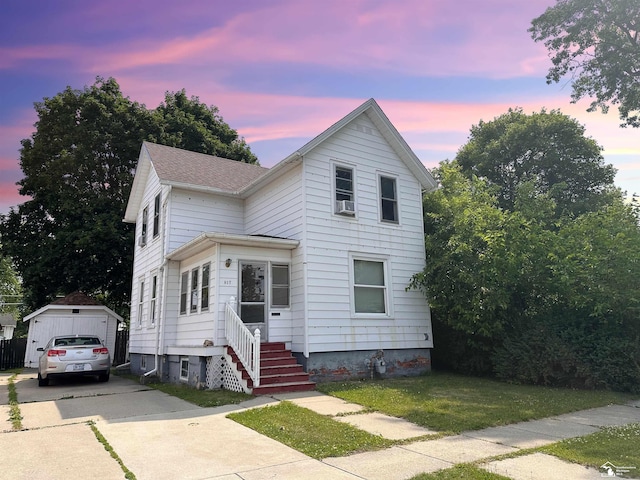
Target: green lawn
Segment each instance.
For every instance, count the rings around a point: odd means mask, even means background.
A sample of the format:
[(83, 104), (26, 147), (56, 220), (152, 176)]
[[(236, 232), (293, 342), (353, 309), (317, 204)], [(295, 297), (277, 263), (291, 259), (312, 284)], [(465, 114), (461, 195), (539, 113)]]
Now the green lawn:
[(577, 390), (518, 385), (509, 384), (489, 379), (434, 372), (424, 376), (417, 377), (368, 381), (339, 382), (318, 384), (317, 390), (389, 415), (403, 418), (418, 425), (438, 431), (453, 433), (547, 417), (569, 412), (616, 403), (624, 403), (638, 396), (608, 391)]
[(539, 450), (569, 461), (598, 468), (607, 462), (619, 467), (636, 467), (620, 475), (627, 478), (640, 478), (640, 423), (616, 427), (605, 427), (601, 431), (585, 436), (566, 440), (540, 448)]
[(295, 405), (290, 402), (284, 401), (274, 405), (246, 410), (241, 412), (229, 414), (228, 417), (246, 426), (295, 449), (311, 457), (319, 459), (329, 457), (345, 456), (360, 451), (374, 450), (391, 446), (394, 442), (358, 429), (345, 423), (339, 422), (328, 417)]
[(426, 474), (422, 474), (412, 477), (412, 480), (510, 480), (509, 478), (490, 472), (470, 464), (460, 464), (451, 468), (440, 470), (433, 473)]

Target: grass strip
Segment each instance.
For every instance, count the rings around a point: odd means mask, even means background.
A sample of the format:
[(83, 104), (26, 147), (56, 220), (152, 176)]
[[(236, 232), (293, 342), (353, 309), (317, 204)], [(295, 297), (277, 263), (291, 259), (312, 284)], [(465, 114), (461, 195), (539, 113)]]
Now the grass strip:
[(599, 431), (585, 436), (568, 439), (539, 448), (538, 450), (571, 462), (593, 467), (597, 469), (608, 462), (620, 468), (625, 467), (631, 467), (628, 472), (617, 471), (618, 475), (627, 478), (640, 478), (640, 428), (640, 422), (621, 426), (612, 426), (604, 427)]
[(424, 376), (407, 378), (325, 383), (317, 384), (318, 390), (350, 402), (362, 405), (369, 409), (405, 419), (413, 423), (436, 431), (457, 433), (553, 416), (574, 411), (618, 403), (625, 403), (638, 396), (610, 391), (576, 390), (525, 385), (513, 385), (490, 379), (471, 377), (439, 372), (433, 372)]
[(498, 474), (487, 471), (472, 464), (466, 463), (456, 465), (453, 467), (441, 470), (431, 473), (420, 474), (411, 478), (410, 480), (486, 480), (510, 480), (509, 478)]
[(113, 459), (115, 459), (120, 466), (123, 471), (125, 475), (125, 479), (130, 480), (136, 480), (135, 474), (128, 469), (124, 464), (122, 460), (114, 450), (103, 435), (101, 433), (96, 426), (94, 422), (90, 421), (88, 423), (90, 427), (97, 439), (103, 446)]
[(20, 411), (16, 388), (14, 380), (16, 379), (18, 373), (14, 373), (8, 380), (8, 397), (10, 408), (9, 416), (9, 420), (11, 421), (13, 430), (22, 430), (22, 416)]
[[(179, 384), (164, 383), (152, 381), (144, 384), (145, 386), (158, 390), (204, 408), (234, 404), (238, 404), (249, 399), (253, 398), (252, 396), (241, 392), (235, 392), (223, 389), (215, 390), (199, 390), (187, 385)], [(120, 376), (139, 382), (139, 376), (126, 374)]]
[(396, 442), (360, 430), (348, 424), (337, 421), (287, 401), (282, 401), (277, 404), (228, 414), (228, 418), (299, 451), (315, 459), (344, 456), (362, 451), (375, 450), (392, 446)]

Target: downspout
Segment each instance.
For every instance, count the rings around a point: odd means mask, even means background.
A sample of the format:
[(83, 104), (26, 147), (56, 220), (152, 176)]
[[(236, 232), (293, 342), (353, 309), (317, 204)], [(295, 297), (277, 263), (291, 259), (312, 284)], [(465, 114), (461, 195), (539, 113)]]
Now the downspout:
[(309, 333), (308, 300), (308, 279), (307, 264), (308, 266), (307, 255), (308, 246), (307, 237), (307, 220), (306, 209), (307, 205), (306, 196), (306, 167), (304, 162), (304, 158), (302, 158), (302, 195), (302, 212), (303, 230), (302, 235), (303, 249), (303, 292), (304, 290), (303, 299), (304, 303), (303, 310), (304, 327), (303, 329), (304, 341), (303, 354), (305, 358), (309, 358)]
[(154, 356), (154, 368), (143, 375), (146, 378), (159, 372), (159, 357), (164, 344), (164, 332), (165, 316), (166, 288), (168, 273), (167, 268), (168, 262), (166, 258), (166, 253), (168, 249), (167, 242), (167, 233), (169, 229), (168, 199), (171, 194), (172, 188), (170, 185), (163, 203), (164, 217), (162, 232), (162, 252), (163, 262), (160, 268), (162, 282), (160, 288), (161, 295), (160, 296), (158, 320), (156, 327), (155, 351)]

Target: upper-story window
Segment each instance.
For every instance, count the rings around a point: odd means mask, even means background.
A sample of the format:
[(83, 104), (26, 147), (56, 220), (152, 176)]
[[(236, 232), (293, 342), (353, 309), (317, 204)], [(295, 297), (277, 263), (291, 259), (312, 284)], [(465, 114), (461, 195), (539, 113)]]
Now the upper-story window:
[(140, 246), (145, 246), (147, 242), (148, 219), (148, 207), (145, 207), (142, 213), (142, 218), (141, 231), (139, 243)]
[(154, 238), (159, 235), (160, 210), (161, 196), (159, 193), (154, 199), (153, 222), (153, 236)]
[(355, 200), (354, 177), (354, 171), (352, 168), (335, 165), (335, 213), (347, 215), (355, 215)]
[(391, 177), (380, 176), (380, 203), (381, 221), (385, 222), (398, 223), (398, 204), (396, 179)]

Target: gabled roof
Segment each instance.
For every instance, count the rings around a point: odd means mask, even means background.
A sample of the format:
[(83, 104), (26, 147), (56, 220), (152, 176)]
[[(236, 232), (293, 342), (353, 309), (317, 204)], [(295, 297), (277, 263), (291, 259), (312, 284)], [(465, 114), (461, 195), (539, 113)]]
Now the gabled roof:
[(234, 196), (241, 190), (257, 178), (263, 175), (268, 169), (260, 166), (214, 156), (161, 145), (145, 141), (142, 146), (138, 165), (125, 215), (125, 221), (134, 222), (138, 212), (148, 177), (152, 168), (158, 176), (161, 185), (168, 185), (182, 187), (191, 190), (199, 190)]
[(434, 178), (411, 149), (397, 130), (389, 120), (375, 100), (371, 98), (296, 151), (277, 164), (264, 175), (258, 178), (242, 192), (244, 196), (272, 180), (271, 179), (280, 174), (282, 169), (288, 168), (292, 163), (306, 155), (316, 147), (363, 114), (366, 114), (395, 152), (417, 179), (424, 190), (431, 191), (437, 188), (437, 183)]
[(361, 115), (366, 114), (388, 143), (417, 179), (424, 190), (431, 191), (437, 188), (437, 182), (418, 158), (386, 116), (375, 100), (371, 98), (303, 146), (270, 169), (213, 156), (160, 145), (148, 142), (143, 143), (134, 181), (123, 221), (135, 223), (141, 204), (145, 186), (152, 167), (158, 176), (161, 184), (214, 193), (245, 198), (258, 189), (276, 178), (301, 161), (305, 155)]
[(0, 327), (11, 326), (15, 327), (18, 324), (12, 314), (0, 314)]
[(68, 310), (75, 307), (92, 307), (92, 310), (102, 310), (109, 315), (114, 317), (119, 321), (123, 321), (123, 318), (116, 313), (115, 312), (82, 292), (76, 291), (62, 298), (57, 299), (47, 305), (24, 317), (22, 321), (27, 321), (36, 316), (48, 310)]

